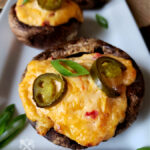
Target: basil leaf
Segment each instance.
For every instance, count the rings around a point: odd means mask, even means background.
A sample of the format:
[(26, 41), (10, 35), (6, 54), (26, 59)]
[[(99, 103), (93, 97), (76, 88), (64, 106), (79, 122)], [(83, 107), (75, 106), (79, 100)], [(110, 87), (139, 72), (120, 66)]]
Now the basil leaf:
[(139, 148), (136, 150), (150, 150), (150, 147), (141, 147), (143, 148)]
[[(65, 76), (72, 76), (72, 77), (84, 75), (88, 75), (89, 73), (84, 67), (77, 63), (70, 60), (60, 59), (55, 60), (51, 61), (52, 66), (60, 73)], [(75, 71), (76, 73), (71, 72), (70, 70), (66, 68), (61, 64), (59, 63), (64, 63), (62, 64), (66, 65)]]
[(96, 14), (96, 19), (99, 25), (105, 28), (108, 28), (108, 22), (104, 17), (99, 15), (100, 14)]
[(29, 0), (23, 0), (22, 5), (26, 4)]

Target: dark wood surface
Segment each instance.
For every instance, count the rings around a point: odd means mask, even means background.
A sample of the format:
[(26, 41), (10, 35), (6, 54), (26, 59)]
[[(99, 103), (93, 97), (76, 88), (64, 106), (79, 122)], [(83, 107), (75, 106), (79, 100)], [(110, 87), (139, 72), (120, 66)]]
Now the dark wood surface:
[(126, 0), (130, 9), (131, 9), (131, 11), (138, 25), (142, 35), (149, 50), (150, 53), (150, 0)]
[(150, 24), (149, 26), (143, 27), (140, 28), (140, 30), (142, 34), (147, 46), (149, 50), (150, 53)]

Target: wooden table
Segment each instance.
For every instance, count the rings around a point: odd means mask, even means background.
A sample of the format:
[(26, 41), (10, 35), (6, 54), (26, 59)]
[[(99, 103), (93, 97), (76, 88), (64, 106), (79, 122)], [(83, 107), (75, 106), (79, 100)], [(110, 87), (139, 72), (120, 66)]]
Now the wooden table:
[[(150, 51), (150, 0), (126, 0), (133, 14), (142, 34), (145, 41)], [(8, 0), (0, 0), (0, 12), (1, 10), (5, 4), (5, 2)]]

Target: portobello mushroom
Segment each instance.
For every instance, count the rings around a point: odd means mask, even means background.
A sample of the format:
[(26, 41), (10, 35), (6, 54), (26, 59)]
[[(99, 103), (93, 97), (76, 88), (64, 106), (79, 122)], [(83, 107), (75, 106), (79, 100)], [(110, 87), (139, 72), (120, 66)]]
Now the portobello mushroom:
[(43, 23), (43, 26), (37, 26), (29, 25), (20, 21), (18, 18), (16, 12), (17, 14), (15, 7), (16, 9), (16, 4), (12, 6), (9, 13), (9, 24), (12, 31), (16, 36), (18, 40), (29, 46), (41, 49), (46, 49), (60, 44), (75, 39), (78, 33), (79, 28), (81, 24), (82, 23), (77, 20), (78, 19), (72, 18), (66, 23), (55, 26), (52, 26), (47, 23), (48, 22)]
[[(134, 82), (131, 85), (127, 86), (126, 93), (127, 100), (127, 104), (126, 115), (124, 121), (117, 126), (114, 137), (126, 129), (135, 121), (140, 109), (141, 104), (142, 104), (144, 92), (144, 82), (142, 74), (139, 68), (136, 64), (134, 60), (126, 53), (120, 49), (113, 46), (100, 40), (96, 39), (90, 39), (80, 38), (80, 39), (69, 42), (65, 44), (60, 45), (52, 49), (53, 50), (49, 49), (34, 57), (34, 60), (39, 60), (39, 61), (43, 60), (47, 60), (50, 58), (56, 59), (61, 58), (65, 58), (78, 57), (83, 55), (84, 54), (94, 53), (105, 54), (111, 54), (111, 55), (131, 60), (133, 65), (136, 70), (136, 78)], [(57, 132), (54, 128), (51, 128), (44, 137), (46, 138), (55, 144), (65, 147), (73, 149), (83, 149), (89, 147), (87, 146), (83, 146), (70, 139), (66, 136)], [(33, 127), (36, 127), (36, 122), (34, 122), (29, 120), (29, 121)], [(26, 74), (26, 70), (23, 75), (22, 80), (23, 80)]]

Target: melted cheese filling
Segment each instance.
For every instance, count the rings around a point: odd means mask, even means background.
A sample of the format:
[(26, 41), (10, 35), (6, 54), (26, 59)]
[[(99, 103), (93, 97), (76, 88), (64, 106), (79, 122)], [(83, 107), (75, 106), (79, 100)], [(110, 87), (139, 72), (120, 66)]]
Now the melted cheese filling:
[[(84, 146), (93, 146), (98, 144), (102, 141), (111, 138), (115, 133), (116, 128), (119, 123), (123, 122), (127, 106), (126, 89), (123, 90), (122, 95), (114, 99), (112, 98), (108, 98), (104, 92), (98, 88), (92, 79), (90, 75), (83, 76), (77, 77), (64, 77), (67, 82), (67, 90), (64, 96), (59, 103), (52, 107), (45, 108), (41, 108), (37, 107), (33, 99), (33, 94), (32, 89), (34, 80), (40, 75), (46, 73), (53, 73), (60, 74), (51, 66), (50, 59), (41, 61), (35, 60), (31, 61), (28, 65), (26, 74), (19, 86), (19, 93), (26, 113), (28, 118), (32, 121), (36, 121), (37, 123), (36, 128), (39, 134), (45, 135), (48, 130), (53, 127), (56, 131), (60, 133), (65, 135), (71, 139)], [(136, 72), (132, 65), (131, 60), (126, 60), (122, 58), (114, 57), (123, 63), (127, 68), (124, 75), (123, 84), (128, 85), (135, 81), (136, 76)], [(84, 54), (83, 56), (75, 58), (68, 58), (80, 64), (89, 70), (95, 60), (95, 53), (91, 54)]]
[(28, 0), (30, 1), (23, 5), (22, 4), (23, 0), (18, 0), (17, 4), (16, 5), (16, 13), (17, 17), (19, 20), (20, 21), (31, 26), (43, 26), (45, 25), (56, 26), (67, 23), (71, 18), (75, 18), (76, 19), (80, 22), (83, 22), (83, 19), (82, 12), (78, 5), (72, 1), (70, 0), (63, 0), (62, 5), (60, 8), (54, 11), (46, 10), (47, 9), (42, 9), (38, 4), (37, 0)]

